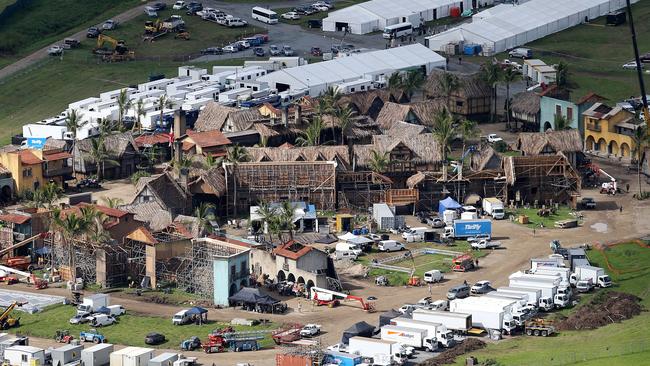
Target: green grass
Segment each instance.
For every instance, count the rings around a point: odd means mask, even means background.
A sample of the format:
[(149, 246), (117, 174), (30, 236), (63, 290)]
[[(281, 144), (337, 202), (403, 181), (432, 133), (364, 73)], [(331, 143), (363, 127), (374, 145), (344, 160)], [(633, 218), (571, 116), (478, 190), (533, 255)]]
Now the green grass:
[[(180, 326), (173, 326), (170, 318), (130, 315), (127, 308), (127, 314), (120, 316), (118, 323), (106, 327), (98, 328), (98, 331), (106, 337), (110, 343), (134, 346), (145, 346), (144, 339), (145, 335), (154, 331), (165, 335), (167, 342), (154, 347), (177, 349), (181, 341), (192, 336), (197, 336), (203, 340), (207, 339), (207, 334), (214, 329), (226, 326), (228, 324), (213, 322), (200, 326), (191, 324)], [(34, 314), (28, 314), (21, 312), (14, 312), (13, 316), (20, 317), (20, 326), (11, 330), (25, 335), (46, 338), (53, 338), (57, 329), (66, 329), (78, 339), (80, 331), (85, 331), (92, 328), (88, 325), (70, 325), (67, 320), (76, 313), (76, 309), (68, 305), (55, 305), (47, 308), (42, 312)], [(265, 326), (248, 327), (244, 326), (235, 326), (235, 330), (249, 330), (272, 329), (276, 327), (273, 323)], [(260, 342), (263, 347), (269, 347), (273, 343), (269, 335)]]
[[(140, 4), (139, 0), (115, 0), (111, 1), (97, 0), (59, 0), (57, 1), (32, 1), (30, 5), (17, 11), (8, 19), (0, 21), (0, 68), (1, 68), (34, 51), (87, 27), (98, 24), (113, 16)], [(2, 9), (16, 0), (1, 0), (0, 5)]]
[(545, 217), (541, 217), (537, 215), (539, 209), (533, 208), (528, 208), (528, 209), (521, 207), (514, 211), (509, 212), (510, 215), (514, 215), (516, 220), (520, 215), (526, 215), (529, 219), (529, 223), (525, 225), (531, 228), (540, 228), (540, 224), (543, 224), (545, 228), (554, 228), (555, 222), (558, 221), (570, 219), (574, 219), (575, 217), (571, 215), (571, 209), (567, 206), (559, 206), (559, 208), (556, 212), (556, 214)]
[[(518, 336), (513, 339), (489, 345), (486, 349), (472, 353), (481, 361), (491, 357), (503, 365), (569, 365), (608, 366), (645, 364), (650, 356), (650, 334), (647, 329), (650, 322), (650, 313), (644, 311), (642, 314), (629, 320), (593, 330), (581, 331), (564, 331), (554, 337), (545, 338)], [(614, 268), (633, 272), (619, 275), (609, 272), (615, 284), (611, 289), (598, 291), (621, 291), (635, 294), (643, 299), (642, 303), (647, 307), (650, 302), (650, 248), (643, 248), (631, 243), (614, 247), (606, 252), (607, 257)], [(606, 266), (602, 253), (596, 250), (590, 250), (587, 255), (593, 265)], [(466, 354), (456, 359), (456, 365), (463, 365)], [(584, 296), (580, 302), (586, 302)]]
[(16, 2), (16, 0), (0, 0), (0, 13), (8, 6)]

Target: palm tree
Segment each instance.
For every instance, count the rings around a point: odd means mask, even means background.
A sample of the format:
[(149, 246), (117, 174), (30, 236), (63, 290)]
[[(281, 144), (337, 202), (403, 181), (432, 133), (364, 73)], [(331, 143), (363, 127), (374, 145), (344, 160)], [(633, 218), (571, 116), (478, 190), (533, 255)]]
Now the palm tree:
[(237, 176), (235, 173), (235, 169), (240, 163), (248, 161), (250, 157), (247, 150), (243, 147), (237, 144), (235, 144), (229, 148), (227, 153), (224, 159), (223, 158), (224, 162), (229, 163), (233, 168), (233, 183), (234, 187), (233, 192), (233, 213), (236, 218), (237, 215)]
[(462, 141), (463, 145), (462, 149), (463, 153), (466, 151), (466, 143), (467, 139), (474, 138), (479, 135), (479, 131), (477, 127), (477, 123), (473, 121), (465, 119), (460, 123), (459, 127), (459, 131), (462, 137)]
[(76, 279), (76, 254), (74, 240), (88, 233), (90, 228), (90, 223), (87, 216), (83, 214), (80, 216), (73, 212), (63, 216), (61, 210), (57, 208), (53, 211), (52, 222), (55, 230), (59, 231), (63, 245), (67, 248), (69, 259), (70, 274), (73, 281)]
[(215, 158), (214, 155), (210, 154), (209, 154), (205, 156), (205, 160), (203, 164), (204, 165), (206, 169), (210, 169), (221, 164), (221, 159)]
[(568, 77), (568, 64), (563, 61), (561, 61), (555, 66), (556, 72), (556, 84), (560, 89), (568, 87), (569, 82)]
[(76, 139), (78, 128), (81, 127), (81, 122), (82, 114), (75, 109), (70, 109), (67, 114), (67, 117), (65, 121), (66, 126), (67, 130), (72, 136), (72, 144), (71, 148), (72, 154), (72, 163), (73, 161), (72, 170), (72, 175), (75, 176), (76, 172), (75, 165), (76, 167), (75, 153)]
[(293, 220), (294, 214), (294, 208), (292, 204), (288, 201), (283, 201), (280, 208), (278, 217), (280, 222), (281, 228), (289, 233), (290, 239), (293, 239), (294, 224)]
[(139, 98), (135, 106), (136, 119), (136, 123), (133, 126), (133, 127), (132, 131), (135, 131), (137, 125), (138, 132), (141, 132), (142, 125), (141, 122), (141, 117), (145, 115), (146, 113), (143, 100)]
[(519, 71), (517, 71), (513, 66), (508, 66), (502, 73), (502, 80), (506, 85), (506, 102), (507, 128), (510, 129), (510, 84), (520, 79), (521, 75)]
[(334, 114), (338, 102), (342, 96), (342, 95), (337, 87), (329, 86), (325, 91), (322, 98), (325, 103), (326, 108), (325, 113)]
[(118, 126), (121, 128), (123, 125), (124, 115), (129, 112), (127, 111), (131, 108), (132, 104), (128, 94), (126, 88), (121, 89), (117, 99), (118, 107)]
[(496, 119), (497, 111), (497, 85), (501, 78), (501, 69), (499, 65), (493, 62), (487, 62), (482, 65), (481, 70), (481, 77), (487, 84), (491, 86), (492, 90), (493, 105), (494, 107), (492, 117), (493, 123)]
[(442, 77), (440, 80), (440, 88), (442, 92), (446, 98), (446, 105), (449, 112), (452, 112), (450, 103), (451, 99), (451, 95), (455, 92), (460, 88), (460, 81), (458, 77), (454, 74), (448, 72), (444, 72)]
[(639, 125), (634, 132), (632, 136), (632, 155), (633, 159), (636, 159), (637, 167), (638, 193), (638, 199), (641, 199), (642, 192), (641, 179), (642, 164), (645, 150), (650, 144), (650, 137), (648, 134), (648, 127), (644, 125)]
[(312, 123), (307, 127), (300, 137), (296, 138), (296, 146), (316, 146), (320, 145), (320, 141), (321, 135), (323, 129), (323, 125), (322, 118), (318, 116), (314, 116)]
[(432, 130), (432, 133), (436, 141), (439, 145), (443, 164), (443, 179), (446, 180), (447, 174), (447, 155), (450, 150), (450, 144), (456, 133), (456, 130), (454, 126), (454, 121), (452, 115), (447, 111), (443, 109), (434, 116), (434, 126)]
[(344, 144), (344, 139), (346, 134), (352, 125), (353, 121), (352, 120), (353, 110), (349, 107), (345, 107), (337, 110), (335, 115), (338, 120), (338, 124), (341, 131), (341, 144)]
[(172, 101), (168, 98), (166, 94), (163, 94), (158, 97), (157, 101), (157, 105), (159, 109), (160, 113), (159, 118), (159, 122), (162, 126), (163, 122), (164, 114), (164, 109), (166, 108), (170, 108), (174, 105), (172, 105)]
[(112, 134), (116, 127), (117, 127), (115, 123), (113, 121), (108, 118), (104, 118), (100, 120), (99, 125), (99, 135), (102, 136), (106, 136)]
[(410, 101), (415, 93), (421, 90), (425, 82), (425, 78), (422, 72), (416, 70), (412, 70), (407, 72), (405, 76), (402, 77), (401, 85), (401, 89), (407, 94), (409, 101)]
[(176, 169), (177, 173), (181, 174), (186, 170), (190, 169), (192, 166), (192, 155), (181, 155), (179, 159), (173, 161), (172, 164), (175, 169)]
[(277, 209), (270, 206), (268, 202), (263, 201), (258, 204), (257, 214), (262, 218), (263, 225), (266, 225), (266, 230), (264, 230), (269, 232), (271, 241), (272, 241), (272, 237), (270, 229), (270, 223), (277, 215)]
[(371, 150), (371, 155), (369, 165), (370, 169), (374, 172), (380, 174), (387, 170), (390, 163), (390, 152), (385, 152), (381, 153), (375, 150)]
[(118, 197), (109, 197), (105, 196), (101, 198), (105, 203), (107, 207), (112, 208), (117, 208), (125, 202), (120, 198)]
[(203, 235), (204, 233), (208, 233), (208, 234), (213, 232), (213, 227), (210, 222), (215, 220), (214, 212), (215, 206), (214, 204), (206, 202), (201, 202), (199, 206), (197, 206), (194, 213), (195, 217), (199, 220), (199, 228), (200, 232), (199, 235)]
[(565, 130), (571, 129), (570, 123), (572, 123), (566, 117), (560, 114), (555, 114), (554, 117), (554, 128), (556, 131)]
[(398, 94), (397, 93), (397, 91), (401, 90), (402, 84), (402, 77), (400, 73), (399, 72), (395, 72), (390, 75), (390, 76), (387, 83), (387, 87), (391, 94), (392, 95)]
[(112, 165), (120, 165), (116, 160), (111, 159), (111, 155), (107, 148), (106, 144), (104, 142), (104, 138), (101, 134), (99, 137), (91, 139), (91, 149), (89, 153), (91, 159), (96, 165), (97, 173), (99, 181), (103, 178), (105, 170), (105, 166), (107, 162)]
[(47, 208), (51, 209), (53, 206), (55, 201), (62, 197), (63, 190), (56, 183), (51, 182), (35, 191), (34, 192), (29, 203), (30, 206), (40, 208)]

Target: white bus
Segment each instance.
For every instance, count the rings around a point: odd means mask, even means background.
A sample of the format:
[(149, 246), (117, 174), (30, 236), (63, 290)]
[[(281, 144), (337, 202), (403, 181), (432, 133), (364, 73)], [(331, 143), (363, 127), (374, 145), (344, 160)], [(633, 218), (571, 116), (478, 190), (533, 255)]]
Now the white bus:
[(401, 23), (385, 27), (383, 34), (383, 38), (388, 39), (393, 39), (409, 35), (413, 33), (413, 27), (411, 23), (405, 22), (406, 23)]
[(260, 7), (252, 7), (252, 18), (259, 21), (269, 24), (278, 24), (278, 17), (277, 13), (269, 9), (264, 8)]

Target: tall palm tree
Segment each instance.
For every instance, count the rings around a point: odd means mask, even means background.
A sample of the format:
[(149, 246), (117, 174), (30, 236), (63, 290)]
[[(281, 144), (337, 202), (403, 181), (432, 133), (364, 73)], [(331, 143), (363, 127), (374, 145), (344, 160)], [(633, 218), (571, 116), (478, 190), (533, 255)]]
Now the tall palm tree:
[(72, 166), (72, 175), (76, 177), (76, 171), (75, 167), (76, 167), (75, 153), (76, 139), (78, 128), (81, 127), (81, 122), (82, 114), (75, 109), (68, 110), (67, 115), (65, 122), (67, 130), (72, 136), (72, 144), (71, 148), (73, 165)]
[(557, 131), (566, 130), (571, 129), (570, 125), (571, 121), (570, 121), (564, 116), (560, 114), (555, 114), (554, 117), (554, 129)]
[(118, 197), (109, 197), (105, 196), (101, 198), (105, 203), (107, 207), (112, 208), (117, 208), (125, 202), (120, 198)]
[(203, 163), (206, 169), (210, 169), (216, 166), (220, 165), (221, 162), (220, 159), (214, 157), (214, 155), (209, 154), (205, 156), (205, 160)]
[(338, 102), (342, 96), (342, 95), (337, 87), (329, 86), (325, 91), (322, 97), (324, 101), (327, 108), (325, 112), (329, 114), (334, 114), (337, 107)]
[(69, 213), (64, 216), (59, 208), (53, 211), (52, 224), (54, 227), (60, 234), (63, 246), (66, 247), (69, 258), (68, 257), (71, 278), (74, 282), (77, 276), (76, 265), (76, 254), (74, 241), (88, 233), (90, 229), (91, 224), (83, 214), (78, 216), (76, 213)]
[(341, 130), (341, 144), (344, 144), (344, 140), (345, 136), (353, 123), (352, 116), (354, 111), (349, 107), (338, 108), (335, 115), (338, 120), (338, 125)]
[(451, 106), (451, 95), (455, 92), (460, 88), (460, 81), (458, 77), (454, 74), (448, 72), (444, 72), (442, 77), (440, 80), (440, 88), (442, 92), (446, 98), (446, 105), (448, 110), (452, 113)]
[(324, 129), (323, 125), (322, 118), (318, 116), (314, 116), (312, 123), (307, 127), (300, 137), (296, 138), (296, 145), (301, 146), (316, 146), (320, 145), (321, 134), (323, 129)]
[(375, 150), (371, 150), (371, 153), (369, 165), (370, 169), (374, 172), (380, 174), (386, 171), (390, 164), (390, 152), (384, 152), (382, 153)]
[(164, 109), (167, 108), (171, 108), (172, 106), (172, 102), (170, 98), (165, 94), (161, 94), (158, 98), (156, 102), (160, 112), (159, 117), (159, 122), (162, 126), (163, 122), (164, 114)]
[(111, 134), (115, 131), (116, 127), (118, 127), (116, 123), (108, 118), (102, 118), (99, 123), (99, 135), (102, 136), (106, 136)]
[(173, 160), (172, 165), (179, 174), (180, 174), (184, 171), (192, 167), (192, 155), (182, 155), (181, 154), (180, 159)]
[(137, 125), (137, 128), (138, 132), (141, 132), (142, 126), (141, 121), (141, 117), (145, 115), (146, 113), (144, 105), (144, 101), (142, 99), (138, 99), (138, 100), (135, 106), (136, 119), (136, 123), (133, 126), (132, 131), (135, 131)]
[(477, 127), (477, 123), (473, 121), (465, 119), (460, 123), (459, 127), (459, 131), (462, 137), (462, 141), (463, 145), (462, 149), (463, 153), (466, 151), (466, 143), (467, 139), (474, 138), (479, 135), (479, 131)]
[(278, 216), (282, 229), (289, 233), (290, 240), (293, 239), (294, 224), (293, 220), (294, 214), (294, 206), (288, 201), (283, 201), (279, 210), (279, 214)]
[(560, 88), (567, 88), (569, 85), (568, 74), (569, 73), (568, 69), (568, 65), (565, 61), (560, 61), (556, 66), (556, 85)]
[(492, 88), (493, 107), (492, 121), (494, 122), (496, 120), (497, 110), (497, 86), (501, 78), (501, 69), (499, 65), (493, 62), (487, 62), (482, 65), (480, 74), (482, 79)]
[(272, 242), (272, 235), (270, 228), (271, 222), (277, 215), (277, 208), (271, 207), (268, 202), (263, 201), (258, 204), (258, 208), (257, 213), (262, 219), (263, 225), (266, 225), (266, 229), (269, 233)]
[(421, 90), (426, 80), (422, 72), (415, 70), (408, 71), (402, 78), (401, 88), (408, 97), (409, 101), (410, 101), (415, 93)]
[(104, 177), (106, 163), (113, 165), (118, 165), (120, 163), (110, 157), (112, 157), (104, 141), (104, 138), (101, 134), (99, 137), (91, 139), (91, 149), (89, 155), (91, 159), (96, 165), (98, 179), (100, 180)]
[(131, 101), (127, 92), (126, 88), (121, 89), (117, 99), (118, 107), (118, 126), (121, 128), (123, 125), (123, 120), (125, 115), (131, 107), (132, 105)]
[(402, 77), (400, 73), (396, 71), (396, 72), (392, 73), (389, 78), (387, 83), (387, 87), (391, 94), (392, 95), (396, 95), (399, 90), (401, 90), (402, 84)]
[(644, 158), (646, 148), (650, 145), (650, 137), (648, 134), (648, 127), (645, 125), (639, 125), (632, 135), (632, 157), (636, 159), (637, 167), (638, 193), (640, 199), (642, 194), (641, 177), (642, 165)]
[(512, 66), (508, 66), (502, 73), (502, 80), (506, 86), (506, 109), (507, 123), (506, 123), (508, 130), (510, 127), (510, 84), (520, 79), (521, 73)]
[(443, 165), (443, 179), (446, 179), (447, 175), (447, 155), (450, 150), (450, 144), (456, 133), (453, 117), (449, 112), (443, 109), (443, 110), (434, 115), (434, 126), (432, 130), (432, 133), (436, 141), (440, 147), (440, 151)]
[(200, 232), (199, 235), (203, 235), (205, 233), (209, 234), (213, 232), (213, 227), (210, 222), (215, 220), (214, 212), (215, 206), (214, 204), (206, 202), (201, 202), (199, 206), (197, 206), (195, 210), (194, 215), (199, 221), (199, 228)]
[(233, 192), (233, 213), (236, 218), (237, 215), (237, 176), (235, 173), (235, 169), (240, 163), (248, 161), (250, 157), (247, 150), (243, 147), (237, 144), (235, 144), (229, 148), (227, 153), (224, 159), (224, 162), (229, 163), (233, 168), (233, 183), (234, 187)]

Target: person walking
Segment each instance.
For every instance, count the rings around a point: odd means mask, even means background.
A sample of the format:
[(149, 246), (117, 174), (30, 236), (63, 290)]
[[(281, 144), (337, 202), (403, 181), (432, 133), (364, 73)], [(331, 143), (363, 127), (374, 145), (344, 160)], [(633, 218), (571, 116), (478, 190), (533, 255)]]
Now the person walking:
[(430, 283), (428, 285), (428, 290), (430, 297), (432, 294), (432, 287)]
[(535, 227), (534, 229), (533, 227), (533, 235), (535, 238), (536, 231)]
[(619, 207), (619, 212), (622, 213), (623, 209), (622, 205), (620, 206)]

